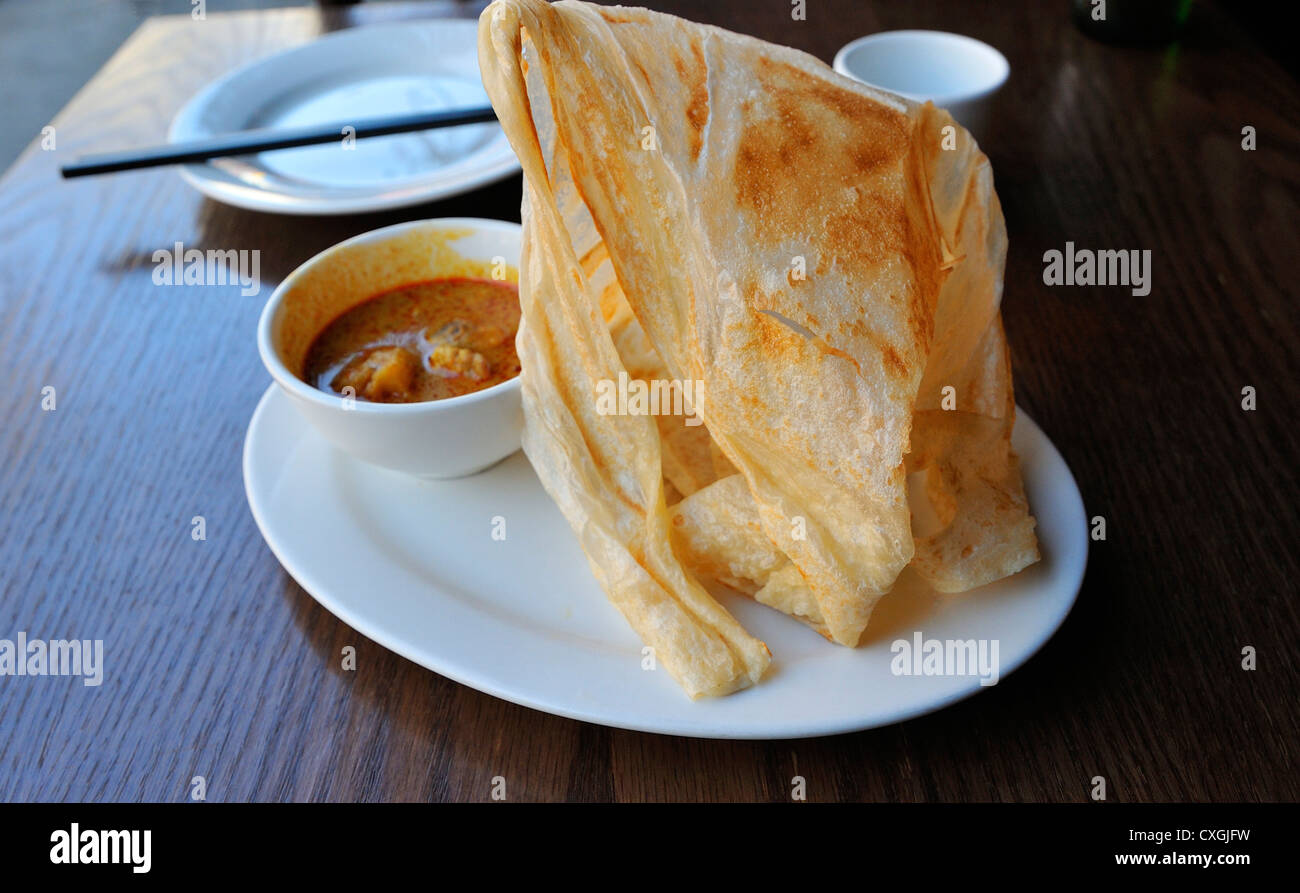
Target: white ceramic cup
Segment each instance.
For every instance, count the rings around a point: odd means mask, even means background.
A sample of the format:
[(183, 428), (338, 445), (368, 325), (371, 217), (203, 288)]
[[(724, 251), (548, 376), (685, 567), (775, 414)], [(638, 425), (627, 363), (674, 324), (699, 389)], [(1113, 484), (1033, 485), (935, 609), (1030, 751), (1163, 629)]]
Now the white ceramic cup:
[(519, 376), (482, 390), (456, 397), (418, 403), (384, 404), (340, 397), (307, 384), (298, 376), (311, 340), (339, 314), (382, 291), (425, 280), (464, 275), (483, 275), (504, 258), (511, 280), (515, 282), (522, 235), (518, 223), (471, 218), (450, 218), (404, 223), (362, 234), (318, 254), (289, 275), (271, 295), (261, 316), (258, 332), (259, 352), (265, 367), (308, 422), (335, 447), (365, 462), (425, 478), (462, 477), (487, 468), (519, 449), (523, 425)]
[(919, 30), (901, 30), (871, 34), (848, 43), (837, 52), (832, 66), (837, 72), (883, 90), (920, 102), (928, 100), (945, 109), (979, 140), (986, 135), (992, 98), (1007, 80), (1010, 70), (1009, 62), (996, 48), (970, 37), (946, 32)]

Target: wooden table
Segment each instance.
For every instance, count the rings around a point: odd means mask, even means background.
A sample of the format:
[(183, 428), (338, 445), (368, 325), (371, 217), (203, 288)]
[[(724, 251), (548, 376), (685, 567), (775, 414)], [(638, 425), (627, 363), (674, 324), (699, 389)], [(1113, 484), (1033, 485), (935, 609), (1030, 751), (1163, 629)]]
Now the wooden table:
[[(208, 800), (488, 800), (492, 776), (507, 776), (511, 800), (785, 800), (798, 773), (813, 800), (1088, 800), (1093, 776), (1105, 776), (1111, 801), (1297, 799), (1297, 645), (1297, 316), (1291, 279), (1300, 204), (1300, 89), (1231, 22), (1205, 3), (1180, 47), (1144, 49), (1104, 46), (1076, 32), (1061, 3), (809, 1), (807, 21), (792, 21), (785, 0), (728, 0), (699, 9), (685, 1), (652, 5), (799, 47), (827, 60), (849, 38), (886, 28), (933, 27), (965, 31), (1004, 50), (1014, 75), (998, 100), (1002, 123), (986, 138), (1011, 236), (1004, 315), (1015, 363), (1018, 400), (1054, 439), (1075, 472), (1090, 514), (1107, 518), (1107, 540), (1094, 543), (1083, 594), (1062, 630), (1029, 665), (979, 697), (909, 723), (850, 736), (781, 743), (708, 742), (609, 730), (516, 707), (441, 678), (369, 642), (320, 607), (286, 575), (262, 541), (246, 506), (239, 463), (246, 423), (267, 382), (252, 337), (265, 295), (284, 274), (332, 242), (403, 219), (470, 214), (518, 220), (519, 179), (452, 200), (394, 213), (305, 220), (243, 211), (204, 200), (169, 169), (61, 183), (56, 165), (82, 152), (158, 142), (184, 99), (233, 66), (352, 23), (404, 16), (476, 13), (457, 4), (224, 14), (149, 20), (55, 120), (56, 150), (31, 146), (0, 183), (0, 502), (0, 636), (104, 638), (107, 680), (96, 689), (66, 678), (0, 678), (0, 800), (185, 800), (193, 775), (206, 777)], [(246, 299), (233, 287), (154, 287), (152, 252), (180, 241), (190, 248), (261, 249), (264, 295)], [(1070, 240), (1080, 247), (1151, 249), (1154, 288), (1142, 298), (1121, 287), (1044, 287), (1043, 253)], [(343, 646), (358, 647), (358, 671), (339, 670)], [(1242, 151), (1242, 126), (1256, 127), (1258, 149)], [(191, 538), (191, 518), (206, 518), (206, 541)], [(56, 411), (42, 411), (43, 388), (56, 387)], [(1257, 410), (1241, 409), (1245, 386), (1256, 388)], [(1245, 647), (1255, 648), (1257, 670), (1241, 668)]]

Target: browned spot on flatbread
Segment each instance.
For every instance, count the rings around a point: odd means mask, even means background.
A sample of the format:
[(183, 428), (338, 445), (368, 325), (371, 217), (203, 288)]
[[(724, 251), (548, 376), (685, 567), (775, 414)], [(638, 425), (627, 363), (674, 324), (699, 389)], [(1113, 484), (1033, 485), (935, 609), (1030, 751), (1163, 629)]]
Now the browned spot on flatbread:
[[(743, 127), (733, 176), (740, 212), (759, 240), (788, 238), (791, 233), (807, 233), (819, 239), (819, 257), (869, 276), (871, 268), (900, 261), (910, 265), (916, 280), (910, 291), (890, 297), (906, 314), (911, 337), (896, 345), (873, 338), (887, 376), (903, 380), (916, 372), (932, 338), (934, 305), (940, 282), (936, 233), (929, 231), (926, 218), (929, 206), (920, 151), (914, 147), (914, 122), (907, 114), (788, 64), (760, 58), (756, 72), (764, 93), (741, 106)], [(854, 336), (871, 335), (854, 326)]]
[(579, 263), (584, 273), (589, 276), (593, 275), (599, 266), (609, 258), (608, 250), (604, 242), (600, 241), (593, 245), (580, 259)]
[(801, 347), (804, 337), (797, 333), (781, 322), (764, 312), (756, 311), (753, 316), (757, 328), (760, 341), (766, 353), (770, 356), (774, 356), (794, 352)]
[[(909, 257), (917, 279), (908, 296), (910, 301), (909, 316), (912, 326), (912, 346), (921, 355), (927, 354), (933, 338), (934, 317), (940, 288), (950, 271), (942, 268), (943, 252), (938, 240), (943, 239), (931, 219), (928, 231), (922, 221), (909, 216), (907, 220), (908, 239), (916, 241), (936, 240), (936, 250), (931, 257)], [(916, 199), (923, 203), (926, 210), (930, 209), (928, 194), (923, 194)], [(921, 183), (914, 183), (912, 189), (917, 190), (923, 189)], [(918, 162), (914, 156), (913, 165)]]
[(634, 66), (644, 82), (648, 85), (652, 85), (653, 83), (650, 76), (639, 60), (636, 56), (629, 56), (630, 63)]
[(611, 24), (645, 24), (645, 16), (627, 15), (633, 10), (620, 10), (598, 9), (599, 13), (605, 20)]
[(759, 58), (757, 73), (765, 98), (742, 106), (744, 122), (733, 176), (741, 209), (761, 239), (806, 230), (811, 221), (825, 220), (827, 235), (824, 256), (837, 256), (849, 261), (870, 263), (880, 260), (887, 252), (902, 250), (906, 230), (905, 213), (896, 191), (864, 188), (879, 177), (889, 175), (909, 150), (909, 119), (902, 113), (784, 63)]
[(686, 89), (688, 100), (686, 115), (690, 155), (692, 160), (697, 159), (702, 148), (703, 132), (709, 118), (709, 98), (707, 86), (707, 68), (702, 49), (696, 41), (692, 41), (690, 47), (693, 59), (688, 60), (678, 54), (674, 54), (673, 62), (676, 71)]
[(860, 364), (850, 355), (846, 352), (832, 346), (822, 338), (819, 337), (813, 340), (813, 344), (821, 351), (826, 354), (834, 356), (847, 361), (854, 367), (858, 375), (862, 376), (862, 370)]
[(897, 378), (905, 378), (908, 373), (908, 366), (891, 345), (886, 343), (881, 345), (882, 360), (886, 373)]

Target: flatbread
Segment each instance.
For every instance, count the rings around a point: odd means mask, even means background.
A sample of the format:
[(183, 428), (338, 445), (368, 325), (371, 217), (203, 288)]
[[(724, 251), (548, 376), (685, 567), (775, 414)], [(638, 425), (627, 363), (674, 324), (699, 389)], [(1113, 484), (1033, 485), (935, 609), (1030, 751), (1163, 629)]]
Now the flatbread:
[[(545, 487), (569, 520), (602, 587), (663, 665), (693, 696), (725, 694), (759, 681), (771, 656), (711, 595), (704, 584), (721, 581), (808, 623), (838, 644), (857, 645), (876, 603), (912, 561), (927, 579), (958, 587), (1013, 572), (1037, 551), (1008, 439), (1015, 407), (998, 312), (1006, 237), (986, 158), (947, 114), (849, 81), (806, 54), (646, 10), (535, 0), (496, 0), (480, 18), (479, 53), (483, 82), (525, 173), (519, 345), (525, 418), (524, 448)], [(603, 413), (594, 397), (610, 382), (657, 379), (699, 383), (698, 427), (655, 416)], [(943, 529), (914, 542), (906, 478), (918, 470), (935, 480), (926, 492), (950, 506)], [(956, 388), (956, 416), (914, 427), (918, 412), (943, 412), (946, 386)]]

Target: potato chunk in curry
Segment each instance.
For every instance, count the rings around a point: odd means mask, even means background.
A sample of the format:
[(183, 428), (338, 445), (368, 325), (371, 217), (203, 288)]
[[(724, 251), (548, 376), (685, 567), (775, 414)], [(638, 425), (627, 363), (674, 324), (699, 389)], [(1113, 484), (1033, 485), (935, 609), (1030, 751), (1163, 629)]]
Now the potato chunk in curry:
[(393, 346), (376, 348), (358, 353), (330, 382), (330, 387), (337, 392), (346, 393), (345, 388), (352, 387), (354, 395), (373, 402), (388, 402), (409, 393), (419, 368), (419, 361), (415, 354), (405, 348)]
[(489, 364), (482, 354), (467, 348), (445, 344), (438, 347), (429, 354), (428, 361), (431, 370), (449, 376), (463, 376), (475, 381), (479, 381), (487, 377), (490, 372)]

